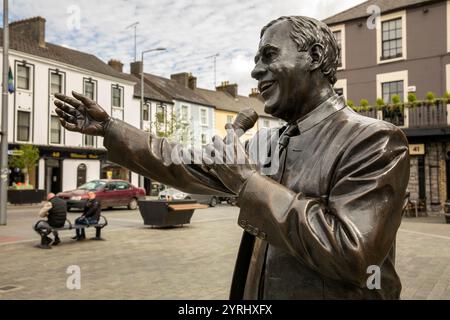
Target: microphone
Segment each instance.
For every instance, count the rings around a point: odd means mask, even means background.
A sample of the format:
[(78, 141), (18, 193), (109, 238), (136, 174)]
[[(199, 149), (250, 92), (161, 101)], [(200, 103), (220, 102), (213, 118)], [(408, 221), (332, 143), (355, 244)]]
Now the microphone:
[(254, 127), (259, 117), (257, 113), (251, 108), (247, 108), (238, 113), (235, 120), (234, 120), (233, 124), (228, 124), (224, 127), (227, 129), (230, 129), (230, 127), (235, 131), (238, 137), (240, 137), (247, 131)]

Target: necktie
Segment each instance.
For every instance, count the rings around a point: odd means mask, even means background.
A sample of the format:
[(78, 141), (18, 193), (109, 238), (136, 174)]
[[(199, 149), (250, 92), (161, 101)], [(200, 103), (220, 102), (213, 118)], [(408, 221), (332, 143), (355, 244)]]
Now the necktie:
[(290, 124), (282, 134), (278, 141), (279, 151), (278, 155), (279, 157), (279, 162), (280, 166), (277, 174), (275, 180), (281, 183), (284, 174), (287, 155), (287, 154), (286, 150), (289, 143), (290, 138), (293, 136), (299, 135), (300, 133), (298, 126), (295, 124)]
[(287, 147), (289, 143), (290, 138), (293, 136), (299, 135), (300, 133), (299, 129), (297, 125), (298, 124), (290, 124), (292, 125), (288, 125), (287, 129), (284, 131), (279, 139), (279, 154), (280, 156)]

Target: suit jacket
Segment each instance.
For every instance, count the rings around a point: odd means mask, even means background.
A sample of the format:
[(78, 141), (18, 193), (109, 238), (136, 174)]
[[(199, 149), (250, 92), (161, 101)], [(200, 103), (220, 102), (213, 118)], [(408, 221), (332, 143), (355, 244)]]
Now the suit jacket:
[[(238, 224), (245, 230), (238, 255), (230, 295), (230, 299), (399, 299), (402, 285), (395, 270), (395, 238), (401, 221), (403, 204), (409, 177), (409, 161), (407, 141), (401, 130), (388, 123), (359, 115), (346, 106), (342, 98), (334, 95), (297, 123), (300, 134), (290, 138), (286, 149), (280, 153), (278, 147), (259, 154), (257, 161), (262, 168), (276, 168), (267, 176), (255, 174), (249, 179), (239, 196), (240, 213)], [(108, 127), (104, 142), (110, 160), (148, 177), (191, 193), (218, 194), (230, 193), (215, 176), (202, 170), (201, 166), (180, 164), (181, 148), (165, 139), (158, 139), (115, 119)], [(261, 131), (247, 144), (250, 151), (263, 140), (276, 141), (281, 130)], [(372, 274), (371, 265), (380, 268), (381, 288), (370, 290), (366, 284)]]

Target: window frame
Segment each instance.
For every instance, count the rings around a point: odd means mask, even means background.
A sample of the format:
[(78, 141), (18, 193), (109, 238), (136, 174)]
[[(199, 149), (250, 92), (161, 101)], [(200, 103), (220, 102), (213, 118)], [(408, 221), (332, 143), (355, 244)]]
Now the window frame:
[(330, 27), (330, 29), (333, 34), (336, 32), (340, 32), (341, 34), (341, 65), (337, 67), (338, 71), (347, 69), (346, 68), (346, 41), (345, 24), (342, 24)]
[[(30, 142), (31, 138), (31, 134), (32, 126), (31, 127), (32, 112), (24, 110), (17, 110), (16, 113), (16, 119), (17, 117), (16, 124), (16, 137), (15, 137), (17, 142), (21, 142), (23, 143)], [(26, 140), (19, 139), (19, 115), (20, 113), (24, 114), (28, 114), (28, 139)]]
[(333, 88), (342, 89), (343, 93), (343, 95), (342, 95), (346, 100), (348, 99), (347, 92), (347, 79), (338, 79), (336, 83), (334, 84)]
[[(201, 126), (204, 127), (209, 127), (209, 121), (208, 108), (204, 107), (200, 107), (202, 108), (199, 108), (199, 121)], [(206, 120), (204, 124), (202, 121), (203, 117), (202, 116), (202, 111), (205, 111), (205, 116), (206, 114), (205, 120)]]
[[(398, 11), (390, 14), (384, 15), (377, 19), (376, 20), (376, 25), (377, 53), (377, 64), (389, 63), (408, 59), (407, 58), (407, 20), (406, 10), (401, 10), (403, 11)], [(383, 43), (382, 32), (383, 34), (382, 28), (383, 22), (394, 20), (401, 18), (402, 36), (402, 56), (393, 58), (382, 59), (383, 51)]]
[[(93, 85), (93, 96), (92, 100), (97, 102), (98, 92), (98, 80), (94, 79), (93, 80), (90, 76), (89, 78), (84, 77), (82, 83), (82, 85), (83, 95), (87, 95), (86, 86), (84, 86), (88, 83)], [(82, 136), (82, 145), (83, 147), (96, 148), (97, 146), (97, 137), (84, 134)], [(92, 145), (91, 145), (87, 143), (87, 139), (90, 138), (91, 136), (92, 141)]]
[(93, 96), (92, 100), (97, 101), (97, 99), (98, 81), (94, 79), (90, 78), (83, 78), (83, 94), (86, 95), (87, 95), (86, 86), (84, 86), (88, 83), (93, 85)]
[[(50, 119), (49, 138), (49, 144), (54, 145), (61, 145), (62, 143), (62, 126), (59, 121), (59, 117), (55, 115), (50, 115)], [(54, 130), (52, 124), (53, 123), (52, 120), (55, 119), (58, 124), (59, 128), (58, 142), (54, 142), (52, 141), (53, 131)]]
[[(180, 120), (185, 123), (188, 123), (190, 119), (190, 107), (188, 105), (184, 104), (182, 104), (180, 108)], [(185, 107), (187, 111), (186, 115), (186, 119), (184, 119), (183, 114), (183, 110)]]
[(407, 101), (408, 87), (408, 70), (403, 70), (401, 71), (400, 71), (388, 73), (377, 74), (376, 77), (377, 95), (377, 99), (379, 98), (383, 98), (382, 84), (384, 83), (398, 81), (403, 81), (404, 89), (402, 100), (403, 101)]
[[(392, 97), (395, 95), (399, 95), (401, 99), (402, 103), (404, 100), (404, 80), (393, 80), (395, 81), (391, 81), (383, 82), (381, 84), (381, 97), (386, 104), (391, 104), (392, 102)], [(393, 95), (390, 89), (393, 83), (395, 83), (398, 90), (399, 86), (399, 83), (403, 83), (403, 87), (401, 91), (402, 94), (398, 94), (401, 92), (397, 90), (398, 91), (394, 94)], [(384, 90), (386, 85), (389, 85), (389, 96), (387, 100), (385, 98), (385, 94)]]
[(49, 85), (50, 95), (54, 97), (55, 93), (53, 93), (53, 89), (52, 91), (53, 85), (52, 79), (53, 81), (53, 76), (58, 76), (60, 81), (59, 85), (60, 89), (57, 93), (64, 93), (64, 74), (56, 70), (50, 70)]
[[(16, 89), (18, 90), (30, 92), (31, 91), (31, 83), (32, 79), (31, 74), (31, 66), (26, 63), (22, 63), (24, 62), (20, 63), (17, 63), (16, 68), (16, 75), (15, 79)], [(22, 68), (20, 67), (26, 68), (24, 69), (28, 70), (27, 79), (27, 88), (25, 88), (19, 87), (19, 68)]]
[[(124, 120), (124, 113), (125, 115), (124, 108), (124, 87), (117, 84), (111, 86), (111, 110), (112, 110), (111, 114), (114, 115), (114, 112), (120, 111), (122, 116), (120, 119), (120, 120)], [(115, 89), (119, 90), (120, 94), (120, 106), (115, 106), (114, 103), (114, 95)]]

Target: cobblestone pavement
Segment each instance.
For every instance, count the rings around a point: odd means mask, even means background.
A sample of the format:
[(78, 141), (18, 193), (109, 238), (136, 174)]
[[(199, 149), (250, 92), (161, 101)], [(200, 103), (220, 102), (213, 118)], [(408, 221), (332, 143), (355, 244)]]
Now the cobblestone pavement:
[[(116, 210), (103, 212), (111, 224), (103, 230), (106, 241), (93, 241), (75, 242), (70, 239), (72, 232), (62, 232), (63, 244), (50, 250), (41, 250), (34, 247), (38, 242), (38, 238), (31, 228), (36, 216), (36, 207), (20, 207), (9, 210), (8, 226), (0, 226), (0, 294), (0, 299), (212, 299), (227, 299), (234, 265), (242, 231), (237, 225), (238, 208), (223, 205), (219, 207), (196, 211), (191, 224), (182, 228), (154, 229), (144, 227), (138, 211)], [(442, 217), (405, 218), (398, 234), (397, 249), (397, 268), (403, 284), (402, 299), (450, 299), (450, 225), (446, 225)], [(67, 267), (77, 264), (81, 269), (81, 290), (70, 290), (66, 289)], [(17, 288), (2, 293), (1, 287), (10, 285)], [(72, 213), (68, 216), (72, 220), (80, 214)], [(93, 230), (88, 230), (88, 236), (93, 235)]]

